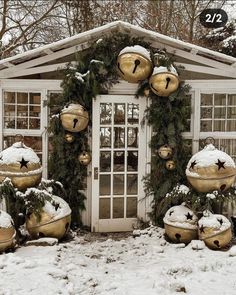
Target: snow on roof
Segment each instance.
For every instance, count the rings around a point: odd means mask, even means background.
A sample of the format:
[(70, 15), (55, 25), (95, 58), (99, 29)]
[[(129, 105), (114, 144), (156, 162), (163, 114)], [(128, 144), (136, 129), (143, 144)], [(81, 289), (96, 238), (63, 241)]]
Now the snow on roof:
[(173, 38), (159, 33), (142, 28), (136, 25), (121, 21), (116, 21), (105, 25), (64, 39), (32, 50), (9, 57), (0, 61), (0, 70), (7, 68), (6, 63), (18, 64), (34, 58), (42, 56), (46, 56), (48, 51), (54, 52), (74, 46), (78, 46), (78, 51), (83, 50), (83, 46), (86, 42), (95, 40), (101, 38), (105, 33), (110, 33), (114, 30), (118, 30), (131, 33), (136, 34), (143, 37), (147, 40), (150, 40), (161, 44), (165, 44), (177, 49), (181, 49), (188, 52), (192, 50), (196, 51), (198, 55), (201, 55), (211, 59), (214, 59), (225, 63), (232, 64), (236, 63), (236, 58), (208, 49), (179, 40)]

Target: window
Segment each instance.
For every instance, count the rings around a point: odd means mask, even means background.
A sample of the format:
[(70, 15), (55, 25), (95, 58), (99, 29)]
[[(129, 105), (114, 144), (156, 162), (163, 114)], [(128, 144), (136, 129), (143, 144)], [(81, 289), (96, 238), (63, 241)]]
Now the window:
[(200, 132), (229, 132), (236, 131), (236, 94), (232, 94), (216, 93), (207, 94), (201, 93), (201, 113)]
[(40, 129), (41, 103), (41, 93), (35, 92), (13, 92), (5, 91), (3, 96), (4, 112), (4, 129), (33, 129), (35, 130)]

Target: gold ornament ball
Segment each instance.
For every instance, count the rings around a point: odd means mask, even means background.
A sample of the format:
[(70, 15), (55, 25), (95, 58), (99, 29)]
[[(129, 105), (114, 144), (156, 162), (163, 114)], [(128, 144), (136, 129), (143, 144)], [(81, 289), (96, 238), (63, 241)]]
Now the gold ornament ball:
[[(11, 222), (8, 227), (2, 226), (1, 224), (0, 229), (0, 253), (5, 251), (8, 249), (14, 248), (15, 244), (16, 244), (15, 239), (16, 232), (12, 222)], [(0, 210), (0, 216), (4, 214), (5, 215), (4, 217), (9, 219), (10, 221), (11, 219), (10, 215), (5, 212)]]
[(165, 232), (167, 236), (168, 236), (170, 240), (176, 243), (183, 243), (187, 244), (191, 242), (192, 240), (196, 240), (198, 237), (198, 233), (197, 229), (191, 229), (183, 228), (171, 225), (165, 224), (164, 223)]
[(5, 178), (10, 178), (13, 185), (20, 190), (23, 191), (30, 187), (34, 187), (40, 183), (42, 176), (42, 169), (39, 158), (34, 151), (30, 148), (26, 146), (21, 142), (17, 142), (10, 147), (4, 150), (0, 154), (0, 183), (4, 181)]
[[(218, 228), (211, 226), (213, 227), (206, 226), (204, 227), (203, 225), (199, 226), (198, 231), (199, 239), (204, 241), (204, 242), (210, 249), (219, 250), (223, 248), (229, 244), (232, 238), (232, 234), (230, 221), (224, 216), (223, 215), (215, 214), (211, 214), (211, 216), (215, 217), (215, 221), (213, 224), (217, 225), (217, 221), (223, 223), (227, 222), (228, 224), (228, 228), (226, 228), (222, 227), (223, 229), (222, 231), (221, 227), (220, 223)], [(201, 224), (201, 220), (205, 218), (206, 217), (202, 217), (199, 221), (199, 225)]]
[(70, 104), (61, 111), (60, 118), (63, 126), (65, 130), (72, 132), (78, 132), (83, 130), (87, 127), (89, 119), (89, 117), (88, 113), (84, 108), (84, 107), (79, 104)]
[[(123, 53), (121, 52), (118, 57), (117, 60), (117, 66), (119, 75), (125, 80), (131, 83), (137, 83), (149, 77), (152, 71), (152, 63), (150, 59), (148, 57), (141, 54), (134, 49), (138, 46), (133, 46), (135, 47), (128, 47), (129, 52), (127, 51)], [(148, 56), (149, 55), (148, 51), (144, 48), (142, 46), (142, 51), (146, 51)]]
[(171, 147), (167, 145), (165, 145), (161, 146), (158, 150), (158, 154), (160, 157), (160, 158), (164, 159), (168, 159), (172, 156), (173, 152), (173, 151)]
[(211, 144), (208, 144), (204, 149), (197, 153), (192, 157), (187, 165), (186, 174), (188, 180), (195, 190), (199, 192), (207, 192), (215, 190), (221, 191), (225, 191), (233, 185), (235, 181), (236, 171), (236, 167), (234, 162), (232, 158), (227, 154), (217, 149)]
[(179, 85), (179, 80), (176, 71), (176, 74), (173, 73), (167, 70), (168, 69), (163, 67), (164, 69), (162, 70), (167, 72), (155, 72), (155, 69), (150, 79), (149, 80), (149, 84), (151, 89), (156, 95), (160, 96), (167, 97), (172, 93), (178, 89)]
[(66, 134), (65, 135), (65, 141), (69, 143), (75, 142), (74, 141), (75, 139), (73, 134), (68, 133)]
[(175, 162), (172, 160), (168, 160), (166, 163), (166, 168), (169, 170), (174, 170), (176, 167)]
[(78, 158), (80, 163), (85, 166), (89, 164), (90, 163), (92, 158), (90, 153), (86, 151), (83, 151), (79, 156)]
[(71, 218), (71, 211), (68, 205), (65, 201), (60, 198), (56, 196), (53, 196), (54, 201), (56, 201), (60, 200), (60, 206), (62, 204), (68, 208), (66, 211), (67, 213), (65, 216), (61, 216), (61, 217), (57, 219), (56, 217), (44, 211), (43, 210), (40, 214), (40, 218), (33, 213), (26, 217), (26, 227), (31, 237), (35, 238), (44, 237), (50, 237), (60, 239), (64, 237), (66, 235), (70, 228)]
[(197, 217), (192, 210), (191, 210), (183, 204), (182, 205), (174, 206), (169, 209), (166, 213), (163, 219), (164, 223), (165, 233), (169, 238), (172, 241), (176, 243), (184, 243), (186, 244), (190, 242), (194, 239), (197, 239), (198, 235), (197, 226), (197, 222), (198, 218)]

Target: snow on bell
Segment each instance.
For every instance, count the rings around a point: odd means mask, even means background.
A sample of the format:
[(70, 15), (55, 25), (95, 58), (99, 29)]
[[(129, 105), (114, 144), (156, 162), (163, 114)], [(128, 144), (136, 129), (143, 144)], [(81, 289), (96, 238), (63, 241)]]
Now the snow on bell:
[(34, 151), (30, 148), (23, 144), (23, 142), (16, 142), (10, 147), (4, 150), (0, 154), (0, 184), (6, 178), (10, 178), (13, 185), (20, 190), (25, 191), (28, 187), (32, 187), (38, 185), (41, 179), (42, 175), (42, 168), (40, 162), (40, 160)]
[(170, 69), (167, 69), (167, 67), (160, 66), (154, 68), (151, 78), (149, 80), (149, 84), (151, 89), (156, 95), (160, 96), (167, 97), (172, 93), (178, 89), (179, 83), (178, 74), (175, 68), (171, 64)]
[(0, 210), (0, 253), (5, 251), (8, 249), (14, 248), (16, 242), (15, 241), (16, 232), (15, 230), (13, 221), (11, 217), (8, 213), (5, 212)]
[(171, 241), (179, 243), (187, 243), (191, 242), (191, 240), (197, 239), (198, 235), (197, 228), (197, 217), (192, 210), (191, 210), (183, 204), (181, 205), (172, 207), (167, 211), (163, 220), (164, 222), (165, 232)]
[(74, 104), (72, 103), (67, 106), (63, 108), (60, 114), (60, 120), (61, 118), (62, 125), (67, 131), (74, 132), (79, 132), (83, 130), (87, 127), (89, 121), (89, 117), (88, 113), (83, 106), (79, 104)]
[(232, 158), (226, 153), (215, 148), (213, 144), (207, 144), (204, 149), (192, 156), (190, 160), (187, 165), (186, 174), (188, 180), (191, 185), (199, 192), (209, 192), (215, 190), (221, 191), (225, 191), (230, 188), (233, 184), (235, 180), (236, 171), (236, 167), (234, 162)]
[(125, 80), (131, 83), (137, 83), (149, 77), (152, 71), (152, 64), (150, 54), (148, 50), (143, 47), (139, 45), (134, 45), (136, 46), (125, 47), (119, 54), (117, 60), (117, 65), (118, 71), (121, 77)]
[(59, 197), (54, 195), (50, 197), (52, 198), (56, 205), (55, 208), (53, 204), (46, 200), (39, 217), (35, 213), (31, 213), (26, 219), (26, 227), (30, 235), (34, 238), (48, 237), (60, 239), (64, 237), (70, 228), (71, 218), (71, 210), (69, 206), (66, 201)]
[(199, 230), (198, 228), (199, 235), (199, 239), (203, 240), (208, 247), (212, 249), (220, 249), (226, 246), (230, 243), (232, 237), (231, 224), (229, 220), (224, 216), (219, 214), (213, 214), (209, 211), (204, 211), (203, 216), (198, 222)]

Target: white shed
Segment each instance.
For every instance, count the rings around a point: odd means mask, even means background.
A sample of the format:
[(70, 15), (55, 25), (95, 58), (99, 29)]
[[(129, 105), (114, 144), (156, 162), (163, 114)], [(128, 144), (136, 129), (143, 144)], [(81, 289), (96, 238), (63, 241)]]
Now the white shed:
[[(191, 98), (192, 104), (191, 127), (182, 136), (191, 141), (193, 153), (197, 152), (204, 139), (210, 136), (215, 139), (215, 145), (229, 154), (232, 158), (236, 160), (236, 58), (235, 58), (194, 45), (148, 30), (121, 21), (117, 21), (65, 39), (0, 61), (0, 128), (1, 132), (0, 143), (0, 150), (12, 144), (17, 134), (22, 134), (26, 145), (32, 147), (40, 157), (43, 165), (43, 177), (48, 178), (47, 163), (50, 151), (49, 136), (46, 130), (48, 126), (48, 118), (50, 111), (43, 101), (56, 98), (61, 89), (60, 85), (63, 76), (60, 70), (64, 69), (68, 62), (73, 62), (75, 53), (90, 47), (92, 43), (106, 35), (119, 31), (142, 38), (156, 48), (163, 49), (174, 56), (175, 64), (184, 66), (181, 75), (181, 79), (191, 86)], [(126, 193), (123, 197), (121, 206), (121, 198), (115, 198), (111, 196), (105, 199), (99, 197), (99, 180), (107, 176), (99, 173), (100, 141), (100, 105), (109, 103), (116, 104), (138, 105), (138, 117), (141, 118), (146, 107), (149, 103), (148, 99), (137, 100), (134, 96), (137, 85), (122, 81), (111, 88), (108, 94), (98, 96), (93, 103), (93, 123), (91, 143), (93, 152), (93, 160), (89, 167), (89, 176), (87, 180), (86, 203), (86, 210), (83, 214), (83, 221), (85, 225), (91, 226), (92, 231), (124, 231), (131, 230), (139, 218), (147, 221), (150, 208), (151, 199), (145, 198), (142, 178), (149, 172), (150, 152), (148, 145), (151, 134), (150, 127), (139, 125), (139, 144), (131, 150), (138, 155), (139, 164), (136, 171), (131, 172), (126, 171), (123, 176), (113, 173), (108, 177), (112, 177), (111, 183), (118, 177), (119, 181), (123, 181)], [(102, 218), (102, 207), (109, 207), (112, 213), (112, 205), (124, 211), (123, 218), (117, 218), (111, 214), (108, 218)], [(125, 187), (128, 179), (136, 178), (138, 185), (136, 191), (128, 192)], [(127, 145), (123, 148), (126, 154), (131, 148)], [(128, 122), (127, 120), (123, 129), (128, 130)]]

